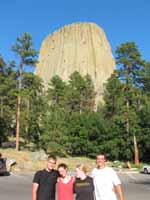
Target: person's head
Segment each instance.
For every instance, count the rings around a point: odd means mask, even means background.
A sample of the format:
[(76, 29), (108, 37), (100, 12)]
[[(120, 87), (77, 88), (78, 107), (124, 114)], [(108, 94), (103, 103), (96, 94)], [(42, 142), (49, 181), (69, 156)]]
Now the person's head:
[(82, 164), (80, 164), (76, 166), (76, 177), (79, 178), (83, 178), (81, 177), (86, 176), (87, 172), (88, 171), (86, 166)]
[(67, 164), (63, 163), (62, 163), (58, 165), (58, 169), (57, 167), (59, 173), (61, 177), (66, 177), (68, 169), (68, 168)]
[(100, 168), (104, 168), (105, 166), (106, 159), (106, 155), (104, 153), (100, 153), (96, 155), (96, 159), (97, 167)]
[(54, 169), (56, 164), (57, 159), (56, 158), (54, 155), (49, 155), (47, 161), (47, 169), (50, 170)]

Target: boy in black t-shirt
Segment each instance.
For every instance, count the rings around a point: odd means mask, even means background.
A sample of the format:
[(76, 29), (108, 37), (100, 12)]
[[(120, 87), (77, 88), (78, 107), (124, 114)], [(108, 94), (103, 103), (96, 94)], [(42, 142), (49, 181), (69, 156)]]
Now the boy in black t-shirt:
[(48, 157), (47, 164), (47, 168), (36, 172), (34, 176), (32, 190), (32, 200), (55, 200), (55, 188), (58, 176), (58, 171), (54, 170), (54, 169), (56, 162), (56, 157), (52, 155), (49, 155)]

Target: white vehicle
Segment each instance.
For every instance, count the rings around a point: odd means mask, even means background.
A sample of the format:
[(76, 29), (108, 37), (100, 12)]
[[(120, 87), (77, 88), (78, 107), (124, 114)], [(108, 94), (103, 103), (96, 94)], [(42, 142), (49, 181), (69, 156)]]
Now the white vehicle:
[(146, 174), (150, 173), (150, 165), (145, 165), (144, 167), (143, 165), (143, 170), (144, 174)]

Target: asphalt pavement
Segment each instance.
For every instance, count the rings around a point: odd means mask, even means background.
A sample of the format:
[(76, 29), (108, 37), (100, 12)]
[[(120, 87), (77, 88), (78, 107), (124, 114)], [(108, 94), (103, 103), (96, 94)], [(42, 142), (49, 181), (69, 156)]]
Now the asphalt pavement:
[[(0, 176), (0, 200), (31, 200), (31, 189), (32, 185), (33, 173), (28, 173), (26, 174), (12, 174), (9, 176)], [(149, 200), (150, 198), (150, 175), (141, 174), (124, 172), (125, 173), (118, 173), (123, 185), (124, 197), (125, 195), (125, 200)]]

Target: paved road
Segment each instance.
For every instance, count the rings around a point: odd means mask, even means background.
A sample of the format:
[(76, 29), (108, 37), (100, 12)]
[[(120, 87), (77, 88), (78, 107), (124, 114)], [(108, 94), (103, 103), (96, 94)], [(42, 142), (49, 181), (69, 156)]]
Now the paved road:
[(9, 176), (0, 176), (0, 200), (30, 200), (31, 198), (31, 189), (32, 179), (33, 175), (32, 174), (22, 175), (16, 174), (12, 174)]
[(149, 200), (150, 198), (150, 175), (138, 174), (133, 174), (127, 173), (129, 174), (121, 174), (120, 177), (122, 181), (123, 185), (124, 194), (125, 196), (125, 200)]
[[(31, 186), (32, 182), (33, 174), (13, 174), (9, 176), (0, 176), (0, 200), (30, 200), (31, 198)], [(125, 173), (127, 174), (119, 174), (123, 184), (123, 187), (125, 196), (125, 200), (149, 200), (150, 198), (150, 175)]]

